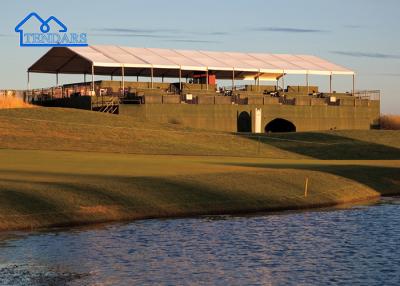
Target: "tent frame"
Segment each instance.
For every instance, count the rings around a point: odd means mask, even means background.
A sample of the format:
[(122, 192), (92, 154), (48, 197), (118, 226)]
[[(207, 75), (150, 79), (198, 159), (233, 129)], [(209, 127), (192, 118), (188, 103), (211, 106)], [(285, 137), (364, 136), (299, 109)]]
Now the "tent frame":
[[(30, 73), (56, 73), (56, 86), (59, 86), (59, 74), (84, 74), (84, 80), (86, 84), (86, 74), (91, 74), (91, 90), (94, 95), (95, 75), (110, 75), (112, 80), (118, 73), (122, 78), (122, 94), (124, 94), (126, 76), (136, 76), (138, 82), (140, 76), (150, 76), (151, 88), (154, 88), (154, 77), (161, 76), (163, 81), (165, 77), (175, 78), (178, 73), (180, 91), (182, 88), (182, 77), (184, 71), (186, 79), (195, 72), (202, 71), (206, 73), (206, 89), (209, 90), (209, 74), (211, 70), (220, 79), (232, 79), (232, 90), (235, 90), (235, 80), (253, 78), (258, 89), (263, 78), (277, 81), (281, 78), (283, 90), (285, 86), (285, 75), (294, 74), (304, 74), (308, 93), (309, 91), (309, 75), (329, 75), (329, 92), (332, 93), (333, 87), (333, 75), (352, 75), (352, 94), (355, 95), (355, 72), (313, 56), (297, 55), (283, 55), (217, 52), (197, 51), (185, 51), (161, 49), (127, 48), (116, 46), (90, 46), (77, 48), (65, 47), (54, 47), (27, 69), (27, 88), (30, 89)], [(217, 66), (212, 66), (204, 63), (211, 63)], [(113, 53), (118, 52), (117, 56)]]

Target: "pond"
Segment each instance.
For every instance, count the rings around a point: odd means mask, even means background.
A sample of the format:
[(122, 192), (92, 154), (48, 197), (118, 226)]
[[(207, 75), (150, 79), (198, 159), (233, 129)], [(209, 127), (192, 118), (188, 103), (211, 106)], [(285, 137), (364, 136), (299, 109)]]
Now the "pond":
[(349, 206), (345, 208), (334, 208), (311, 211), (273, 213), (248, 216), (222, 216), (176, 219), (158, 219), (66, 229), (55, 229), (37, 232), (0, 232), (0, 285), (201, 285), (328, 285), (332, 284), (387, 285), (400, 285), (400, 198), (386, 198), (374, 204)]

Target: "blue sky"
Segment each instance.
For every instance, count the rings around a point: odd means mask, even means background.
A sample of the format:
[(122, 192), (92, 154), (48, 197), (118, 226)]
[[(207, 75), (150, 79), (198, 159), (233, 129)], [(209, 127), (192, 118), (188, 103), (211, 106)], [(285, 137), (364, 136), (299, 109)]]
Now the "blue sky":
[[(400, 39), (399, 35), (400, 21), (400, 0), (338, 0), (334, 1), (322, 0), (283, 0), (277, 1), (257, 0), (237, 1), (219, 0), (185, 1), (171, 0), (123, 1), (119, 0), (107, 1), (59, 1), (53, 0), (43, 1), (39, 0), (29, 1), (2, 0), (0, 4), (0, 89), (12, 88), (21, 89), (26, 88), (26, 70), (35, 60), (46, 52), (48, 48), (19, 48), (18, 37), (13, 28), (30, 12), (36, 12), (44, 18), (54, 15), (64, 22), (70, 31), (87, 32), (89, 44), (110, 44), (134, 46), (239, 51), (314, 54), (357, 71), (356, 89), (380, 89), (382, 93), (382, 112), (387, 113), (400, 113)], [(32, 87), (44, 87), (54, 85), (55, 75), (34, 74), (32, 78)], [(351, 79), (344, 77), (334, 78), (333, 90), (343, 91), (351, 89)], [(328, 79), (316, 76), (310, 80), (327, 90)], [(60, 75), (60, 83), (82, 80), (81, 77)], [(302, 78), (294, 77), (287, 80), (288, 84), (305, 84)]]

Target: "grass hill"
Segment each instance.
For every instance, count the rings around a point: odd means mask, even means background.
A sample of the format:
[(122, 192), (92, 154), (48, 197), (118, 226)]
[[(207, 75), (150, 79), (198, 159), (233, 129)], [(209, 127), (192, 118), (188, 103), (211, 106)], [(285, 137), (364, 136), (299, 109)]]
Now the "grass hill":
[(225, 156), (280, 158), (356, 159), (400, 159), (400, 135), (399, 131), (379, 130), (346, 131), (308, 132), (265, 135), (233, 134), (189, 129), (176, 124), (161, 124), (135, 120), (128, 116), (119, 116), (81, 110), (56, 108), (36, 108), (32, 109), (16, 109), (0, 110), (0, 119), (2, 123), (0, 129), (0, 148), (52, 150), (61, 150), (142, 154), (216, 155)]
[[(204, 214), (219, 214), (306, 208), (366, 200), (389, 194), (400, 194), (400, 131), (341, 131), (262, 135), (243, 135), (195, 130), (175, 124), (157, 124), (145, 121), (135, 121), (130, 117), (119, 116), (79, 110), (52, 108), (0, 109), (0, 229), (13, 229), (89, 223), (140, 218), (182, 216)], [(308, 195), (304, 196), (304, 184), (307, 177), (309, 181)]]

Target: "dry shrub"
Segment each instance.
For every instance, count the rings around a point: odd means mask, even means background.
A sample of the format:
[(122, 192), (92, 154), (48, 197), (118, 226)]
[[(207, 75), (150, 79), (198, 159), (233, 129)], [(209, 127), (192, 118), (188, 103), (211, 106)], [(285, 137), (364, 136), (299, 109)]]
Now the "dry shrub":
[(15, 108), (29, 108), (34, 107), (34, 106), (25, 102), (20, 98), (12, 96), (8, 96), (0, 95), (0, 109)]
[(384, 115), (380, 117), (380, 125), (381, 129), (390, 130), (400, 130), (400, 115)]

